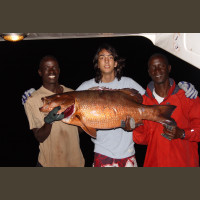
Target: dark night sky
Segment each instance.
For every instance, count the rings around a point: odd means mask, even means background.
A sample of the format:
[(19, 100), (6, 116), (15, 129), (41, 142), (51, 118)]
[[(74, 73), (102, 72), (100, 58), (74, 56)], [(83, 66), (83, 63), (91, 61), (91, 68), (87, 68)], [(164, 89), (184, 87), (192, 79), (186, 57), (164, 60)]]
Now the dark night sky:
[[(82, 82), (94, 77), (94, 72), (92, 63), (93, 57), (99, 45), (105, 42), (109, 43), (116, 47), (120, 56), (126, 58), (126, 67), (124, 70), (124, 75), (132, 78), (145, 88), (150, 79), (147, 73), (147, 60), (153, 53), (158, 52), (164, 53), (168, 57), (172, 67), (171, 77), (177, 82), (184, 80), (190, 82), (195, 85), (196, 89), (200, 92), (200, 83), (199, 85), (200, 70), (155, 46), (149, 40), (142, 37), (137, 37), (132, 37), (99, 38), (67, 39), (51, 40), (23, 41), (16, 43), (0, 42), (1, 61), (1, 87), (2, 91), (1, 106), (1, 119), (0, 146), (0, 166), (35, 166), (37, 160), (38, 148), (38, 144), (29, 128), (27, 119), (21, 101), (21, 97), (24, 91), (32, 87), (38, 89), (41, 85), (41, 81), (37, 71), (40, 59), (45, 55), (50, 54), (55, 56), (58, 60), (61, 68), (60, 83), (65, 85), (75, 90)], [(93, 146), (89, 136), (85, 133), (80, 134), (81, 146), (86, 161), (86, 165), (90, 167), (93, 157)], [(139, 165), (142, 164), (145, 150), (144, 146), (136, 146)]]

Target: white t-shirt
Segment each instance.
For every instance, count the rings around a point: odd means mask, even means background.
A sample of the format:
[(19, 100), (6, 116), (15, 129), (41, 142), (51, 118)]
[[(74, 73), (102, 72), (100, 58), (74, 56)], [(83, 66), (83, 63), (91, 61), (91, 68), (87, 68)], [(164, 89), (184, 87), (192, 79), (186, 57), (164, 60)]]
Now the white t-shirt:
[(164, 98), (159, 96), (155, 91), (155, 87), (153, 90), (153, 94), (155, 98), (159, 104), (164, 100)]
[[(132, 137), (132, 130), (131, 132), (127, 132), (120, 128), (115, 128), (117, 129), (105, 130), (98, 130), (96, 139), (91, 139), (94, 143), (94, 152), (99, 153), (105, 155), (109, 157), (118, 159), (125, 158), (131, 156), (135, 154), (134, 143)], [(122, 77), (120, 81), (118, 81), (116, 77), (113, 82), (105, 83), (101, 82), (96, 84), (95, 79), (93, 79), (89, 80), (82, 83), (76, 90), (78, 91), (82, 90), (86, 90), (90, 88), (99, 86), (100, 87), (105, 87), (113, 89), (132, 88), (138, 90), (141, 95), (145, 94), (145, 90), (136, 82), (132, 79), (127, 77)]]

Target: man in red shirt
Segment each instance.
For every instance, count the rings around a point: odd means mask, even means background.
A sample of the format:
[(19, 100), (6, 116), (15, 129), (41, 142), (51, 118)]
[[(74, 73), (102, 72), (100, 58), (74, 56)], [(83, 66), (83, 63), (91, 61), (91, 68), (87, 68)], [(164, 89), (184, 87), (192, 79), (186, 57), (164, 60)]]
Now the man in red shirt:
[(198, 143), (200, 140), (200, 98), (198, 97), (195, 99), (186, 98), (185, 93), (175, 82), (173, 79), (169, 78), (169, 74), (171, 70), (171, 66), (165, 56), (161, 54), (155, 54), (148, 60), (148, 72), (152, 80), (148, 85), (145, 95), (143, 95), (143, 104), (150, 105), (175, 105), (176, 107), (171, 117), (176, 121), (177, 125), (176, 127), (164, 127), (160, 124), (152, 121), (143, 120), (144, 125), (140, 126), (133, 130), (133, 139), (135, 143), (140, 144), (147, 145), (147, 149), (144, 163), (144, 167), (199, 167)]

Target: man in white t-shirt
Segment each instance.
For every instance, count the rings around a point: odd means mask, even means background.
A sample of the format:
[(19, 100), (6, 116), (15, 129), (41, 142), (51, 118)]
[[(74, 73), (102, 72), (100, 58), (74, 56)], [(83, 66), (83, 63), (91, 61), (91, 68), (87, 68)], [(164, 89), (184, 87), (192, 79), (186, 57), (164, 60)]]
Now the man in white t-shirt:
[[(94, 143), (94, 153), (95, 151), (93, 167), (136, 167), (137, 163), (135, 157), (135, 152), (134, 143), (132, 137), (132, 132), (128, 132), (119, 127), (115, 129), (107, 130), (98, 130), (96, 139), (91, 139)], [(113, 89), (132, 88), (137, 89), (142, 96), (145, 91), (139, 84), (130, 78), (122, 76), (122, 70), (125, 66), (124, 59), (120, 58), (119, 57), (115, 49), (111, 46), (107, 44), (103, 44), (103, 45), (99, 47), (94, 57), (93, 63), (96, 73), (96, 77), (83, 83), (76, 90), (86, 90), (90, 88), (99, 86)]]

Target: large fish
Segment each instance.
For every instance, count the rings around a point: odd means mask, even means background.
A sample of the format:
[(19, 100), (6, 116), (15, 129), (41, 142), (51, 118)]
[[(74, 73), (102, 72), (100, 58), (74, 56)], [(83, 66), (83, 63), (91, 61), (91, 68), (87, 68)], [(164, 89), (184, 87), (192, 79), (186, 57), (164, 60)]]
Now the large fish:
[(61, 108), (58, 112), (58, 114), (64, 112), (64, 119), (61, 120), (65, 123), (80, 126), (83, 130), (91, 136), (95, 138), (96, 136), (96, 129), (111, 129), (121, 127), (121, 122), (126, 120), (128, 116), (129, 117), (133, 118), (135, 122), (135, 126), (141, 125), (143, 120), (149, 120), (157, 122), (166, 125), (175, 125), (175, 121), (170, 117), (176, 106), (170, 105), (150, 105), (150, 106), (142, 104), (142, 97), (137, 90), (131, 89), (122, 89), (116, 90), (101, 88), (96, 89), (92, 89), (81, 91), (75, 91), (67, 92), (46, 97), (42, 98), (43, 103), (43, 107), (39, 108), (41, 112), (50, 112), (54, 108), (61, 105)]

